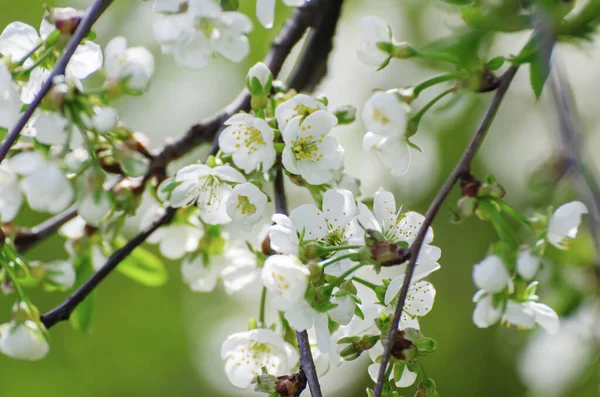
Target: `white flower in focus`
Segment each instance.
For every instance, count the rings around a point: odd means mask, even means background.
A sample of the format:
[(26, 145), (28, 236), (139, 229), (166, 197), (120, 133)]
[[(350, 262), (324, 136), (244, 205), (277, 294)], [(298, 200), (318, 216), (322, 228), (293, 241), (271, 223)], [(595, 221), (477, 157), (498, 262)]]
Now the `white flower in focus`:
[[(256, 7), (256, 16), (259, 21), (265, 28), (269, 29), (273, 27), (275, 8), (275, 0), (257, 0)], [(298, 7), (303, 6), (306, 0), (281, 0), (285, 5), (289, 7)]]
[(563, 250), (567, 248), (567, 238), (571, 239), (575, 238), (581, 223), (582, 214), (587, 214), (588, 210), (584, 203), (578, 201), (574, 201), (562, 205), (555, 210), (549, 222), (547, 233), (547, 238), (548, 242), (557, 248)]
[(269, 229), (269, 236), (271, 248), (275, 251), (279, 253), (295, 256), (299, 256), (299, 243), (298, 232), (294, 224), (290, 218), (283, 214), (276, 213), (272, 215), (272, 220), (274, 223)]
[(19, 118), (21, 103), (19, 98), (19, 94), (13, 82), (11, 73), (5, 63), (0, 62), (0, 127), (10, 131)]
[(373, 16), (366, 16), (361, 19), (360, 24), (362, 32), (362, 40), (357, 51), (357, 55), (360, 61), (369, 66), (378, 67), (382, 67), (388, 62), (391, 57), (390, 53), (381, 48), (378, 44), (381, 43), (385, 44), (387, 43), (391, 44), (393, 40), (391, 28), (385, 20), (379, 17)]
[(228, 199), (226, 204), (227, 208), (227, 212), (236, 226), (245, 231), (251, 231), (253, 226), (261, 220), (264, 214), (267, 201), (267, 196), (255, 185), (249, 182), (236, 185)]
[(512, 289), (512, 280), (502, 260), (496, 255), (490, 255), (473, 267), (473, 272), (472, 276), (474, 282), (477, 287), (488, 292), (496, 293), (502, 291), (507, 285), (511, 291)]
[[(328, 247), (358, 243), (362, 243), (358, 225), (354, 221), (356, 209), (356, 204), (352, 193), (346, 190), (336, 189), (330, 189), (323, 194), (323, 202), (322, 211), (312, 204), (301, 205), (293, 210), (290, 214), (290, 218), (296, 230), (303, 236), (303, 240), (316, 240)], [(329, 275), (338, 276), (350, 269), (352, 262), (348, 259), (343, 259), (325, 267), (324, 272)], [(346, 254), (347, 250), (336, 251), (332, 258)]]
[(250, 331), (238, 333), (229, 336), (223, 343), (221, 347), (221, 357), (225, 362), (225, 372), (229, 380), (234, 386), (242, 389), (250, 386), (252, 379), (261, 374), (263, 366), (267, 368), (270, 374), (279, 376), (291, 373), (299, 358), (297, 351), (280, 336), (270, 329), (255, 329)]
[(299, 175), (310, 184), (317, 185), (323, 184), (332, 180), (334, 176), (333, 171), (340, 169), (343, 164), (344, 150), (335, 138), (328, 135), (337, 122), (337, 118), (330, 112), (326, 110), (319, 110), (304, 118), (297, 116), (288, 123), (282, 133), (285, 146), (282, 156), (282, 162), (287, 171), (293, 174)]
[(48, 273), (48, 278), (54, 283), (66, 289), (72, 288), (75, 282), (76, 276), (75, 271), (71, 262), (67, 260), (57, 260), (45, 264), (44, 266)]
[(116, 37), (107, 44), (105, 51), (105, 63), (108, 85), (117, 84), (124, 82), (125, 88), (134, 92), (142, 92), (146, 90), (154, 71), (154, 59), (152, 54), (144, 47), (127, 47), (127, 40), (123, 37)]
[(277, 310), (286, 311), (295, 308), (300, 304), (304, 303), (304, 295), (308, 286), (308, 278), (310, 274), (309, 270), (297, 258), (286, 255), (271, 255), (266, 259), (261, 274), (262, 281), (270, 296), (270, 301)]
[[(180, 259), (187, 253), (193, 252), (197, 250), (200, 239), (204, 236), (204, 231), (201, 225), (195, 225), (184, 223), (175, 223), (161, 227), (153, 232), (146, 241), (152, 244), (158, 244), (161, 254), (168, 259)], [(140, 230), (144, 230), (147, 228), (160, 217), (165, 213), (165, 208), (155, 206), (150, 208), (142, 218), (140, 222)]]
[(98, 133), (103, 134), (107, 134), (115, 130), (118, 126), (119, 116), (117, 111), (115, 108), (107, 106), (103, 106), (101, 107), (96, 107), (94, 110), (94, 114), (92, 117), (92, 126)]
[(555, 311), (547, 305), (532, 301), (522, 302), (517, 302), (509, 300), (503, 317), (503, 321), (508, 324), (516, 327), (520, 329), (530, 329), (534, 327), (536, 323), (546, 330), (549, 334), (553, 335), (558, 332), (560, 323), (559, 318)]
[(278, 105), (275, 110), (275, 116), (278, 124), (278, 128), (283, 132), (290, 121), (297, 116), (305, 117), (319, 110), (326, 110), (326, 106), (321, 102), (306, 94), (299, 94), (294, 96), (290, 99)]
[(49, 345), (42, 331), (35, 322), (28, 320), (23, 323), (14, 321), (4, 324), (0, 326), (0, 351), (7, 356), (16, 359), (32, 361), (36, 361), (45, 357), (49, 350)]
[(274, 133), (265, 120), (243, 113), (234, 115), (225, 122), (228, 127), (223, 130), (219, 137), (219, 145), (221, 150), (227, 154), (231, 154), (234, 164), (248, 174), (256, 170), (267, 171), (272, 167), (275, 161), (276, 153), (273, 142)]
[(171, 205), (174, 207), (180, 207), (188, 205), (195, 202), (200, 210), (200, 216), (205, 223), (212, 224), (223, 224), (227, 223), (231, 220), (227, 214), (226, 206), (225, 204), (232, 192), (231, 183), (242, 183), (246, 182), (244, 176), (232, 167), (225, 165), (212, 168), (202, 164), (187, 166), (179, 170), (175, 177), (175, 181), (180, 183), (172, 192), (170, 198)]
[(334, 293), (331, 303), (338, 305), (333, 309), (329, 310), (328, 313), (332, 320), (341, 325), (345, 325), (349, 324), (354, 316), (356, 305), (355, 301), (351, 296), (347, 294), (342, 296), (339, 296)]
[[(393, 365), (403, 365), (404, 367), (401, 373), (401, 377), (396, 383), (394, 380), (394, 373), (392, 372), (389, 377), (390, 381), (395, 383), (396, 387), (403, 388), (411, 386), (416, 381), (417, 375), (416, 373), (409, 370), (405, 365), (398, 361)], [(374, 363), (368, 366), (368, 372), (371, 378), (374, 382), (378, 382), (378, 377), (381, 364), (379, 363)], [(381, 353), (383, 353), (383, 348), (381, 348)], [(374, 349), (373, 347), (369, 352)]]
[(475, 325), (480, 328), (487, 328), (499, 321), (503, 313), (503, 308), (494, 305), (493, 296), (480, 289), (473, 298), (473, 300), (476, 304), (472, 318)]
[(18, 179), (14, 172), (9, 168), (2, 165), (0, 167), (0, 223), (4, 223), (12, 221), (18, 213), (21, 207), (23, 199)]
[[(413, 328), (420, 329), (418, 318), (427, 315), (431, 310), (435, 301), (436, 290), (430, 282), (414, 280), (417, 277), (413, 277), (407, 296), (398, 328), (400, 329)], [(393, 313), (395, 309), (396, 305), (392, 304), (399, 293), (404, 278), (401, 276), (398, 278), (394, 279), (395, 283), (392, 287), (391, 283), (386, 291), (385, 300), (387, 306), (386, 311)], [(428, 275), (431, 271), (427, 271), (422, 274)]]
[(529, 247), (523, 247), (519, 252), (517, 259), (516, 267), (518, 273), (522, 278), (526, 280), (530, 280), (534, 278), (538, 271), (541, 263), (540, 258), (533, 254)]

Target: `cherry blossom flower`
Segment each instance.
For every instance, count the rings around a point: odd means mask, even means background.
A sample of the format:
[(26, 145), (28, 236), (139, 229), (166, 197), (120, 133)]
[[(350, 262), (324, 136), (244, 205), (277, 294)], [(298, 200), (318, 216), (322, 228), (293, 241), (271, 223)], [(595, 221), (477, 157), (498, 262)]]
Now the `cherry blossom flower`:
[(187, 166), (179, 170), (173, 180), (180, 183), (172, 192), (170, 198), (171, 205), (174, 207), (180, 207), (195, 203), (200, 208), (200, 216), (203, 221), (210, 224), (224, 224), (232, 221), (227, 214), (225, 203), (233, 191), (231, 184), (236, 183), (244, 183), (245, 179), (243, 175), (230, 166), (225, 165), (212, 168), (202, 164)]
[(359, 47), (357, 51), (357, 55), (360, 61), (369, 66), (380, 67), (385, 66), (391, 57), (390, 51), (382, 48), (381, 44), (387, 44), (391, 46), (394, 40), (392, 34), (391, 28), (385, 20), (379, 17), (373, 16), (366, 16), (361, 19), (360, 24), (363, 36)]
[(94, 114), (92, 117), (92, 126), (95, 131), (100, 134), (107, 134), (115, 130), (118, 126), (119, 116), (117, 111), (115, 108), (107, 106), (103, 106), (99, 107), (94, 107)]
[[(256, 15), (259, 21), (265, 28), (269, 29), (273, 27), (275, 7), (275, 0), (257, 0), (256, 9)], [(306, 0), (281, 0), (285, 5), (289, 7), (298, 7), (303, 6)]]
[(304, 302), (304, 297), (308, 284), (309, 270), (296, 257), (278, 254), (280, 255), (272, 255), (267, 258), (261, 273), (261, 279), (270, 296), (270, 300), (277, 310), (286, 311), (298, 306), (298, 304)]
[(361, 117), (368, 131), (363, 138), (363, 151), (373, 150), (384, 166), (390, 170), (393, 176), (399, 176), (405, 174), (409, 169), (411, 158), (411, 151), (405, 136), (407, 125), (407, 105), (403, 104), (393, 92), (375, 92), (365, 104), (361, 113)]
[(7, 356), (16, 359), (32, 361), (36, 361), (45, 357), (49, 350), (49, 345), (37, 323), (29, 320), (23, 322), (13, 321), (0, 325), (0, 351)]
[(221, 347), (221, 357), (225, 362), (225, 372), (229, 380), (235, 387), (246, 388), (250, 386), (252, 379), (261, 374), (264, 366), (271, 375), (279, 376), (291, 373), (299, 358), (297, 351), (280, 336), (270, 329), (259, 328), (250, 331), (232, 334), (223, 343)]
[(332, 180), (334, 176), (333, 171), (340, 169), (343, 164), (344, 150), (335, 138), (328, 135), (333, 127), (337, 124), (337, 119), (332, 113), (326, 110), (319, 110), (303, 118), (298, 116), (290, 120), (283, 131), (283, 139), (286, 144), (282, 156), (283, 165), (290, 173), (302, 176), (309, 184), (318, 185), (326, 183)]
[(280, 130), (284, 131), (288, 123), (294, 118), (298, 116), (305, 117), (319, 110), (326, 110), (326, 106), (321, 102), (306, 94), (299, 94), (294, 96), (290, 99), (278, 105), (275, 110), (275, 116)]
[[(438, 269), (434, 268), (424, 269), (425, 265), (420, 265), (416, 269), (410, 285), (399, 325), (399, 329), (412, 328), (419, 329), (418, 317), (422, 317), (426, 315), (431, 311), (435, 299), (436, 291), (432, 284), (421, 279)], [(394, 303), (399, 294), (404, 278), (404, 274), (392, 280), (386, 291), (385, 298), (386, 310), (393, 314), (396, 306)]]
[(267, 196), (255, 185), (251, 183), (243, 183), (235, 186), (226, 203), (227, 209), (227, 213), (231, 218), (234, 224), (241, 229), (245, 231), (251, 231), (253, 226), (261, 221), (264, 214), (267, 201)]
[(476, 304), (472, 318), (475, 325), (480, 328), (487, 328), (496, 323), (501, 319), (504, 310), (502, 305), (495, 305), (493, 295), (481, 290), (474, 295), (473, 300)]
[(68, 140), (67, 127), (68, 123), (67, 120), (60, 116), (59, 114), (50, 112), (39, 112), (32, 121), (30, 130), (38, 142), (49, 145), (64, 145), (69, 144)]
[(557, 333), (559, 329), (559, 318), (555, 311), (547, 305), (530, 300), (525, 302), (517, 302), (510, 300), (507, 303), (506, 310), (503, 317), (503, 322), (521, 329), (530, 329), (534, 327), (536, 323), (546, 330), (549, 334), (553, 335)]
[(508, 286), (510, 292), (513, 289), (512, 280), (502, 260), (496, 255), (490, 255), (473, 267), (473, 281), (477, 287), (487, 292), (496, 293), (501, 291)]
[(298, 232), (292, 220), (286, 215), (277, 213), (272, 215), (272, 220), (274, 223), (269, 229), (269, 236), (271, 248), (276, 252), (290, 255), (298, 257), (299, 253), (299, 243)]
[(114, 37), (107, 45), (105, 51), (105, 64), (107, 79), (106, 85), (111, 86), (122, 82), (127, 90), (137, 93), (145, 91), (154, 72), (154, 59), (151, 53), (145, 47), (127, 47), (127, 40), (123, 37)]
[[(394, 380), (394, 375), (393, 371), (390, 375), (389, 380), (395, 383), (396, 386), (400, 388), (405, 388), (413, 385), (417, 378), (417, 374), (409, 370), (405, 364), (403, 369), (401, 377), (396, 383)], [(378, 377), (381, 364), (376, 362), (375, 362), (368, 366), (368, 372), (371, 378), (374, 382), (378, 382)], [(395, 365), (403, 365), (402, 363), (396, 362)], [(381, 353), (383, 353), (383, 348), (381, 348)], [(374, 348), (368, 351), (371, 352)]]
[(267, 171), (272, 167), (275, 161), (276, 153), (273, 142), (274, 133), (265, 120), (243, 113), (234, 115), (225, 122), (228, 127), (223, 130), (219, 137), (219, 145), (221, 150), (227, 154), (231, 154), (234, 164), (248, 174), (256, 170)]
[(6, 64), (0, 62), (0, 127), (9, 130), (12, 128), (19, 118), (21, 103), (19, 98), (19, 94), (15, 85), (13, 82), (11, 74)]
[(530, 280), (534, 278), (538, 271), (541, 263), (540, 258), (533, 254), (529, 247), (522, 247), (517, 258), (516, 268), (518, 273), (522, 278), (526, 280)]
[(65, 289), (69, 289), (73, 287), (76, 277), (75, 271), (71, 262), (67, 260), (56, 260), (43, 265), (48, 273), (48, 279), (53, 283)]
[(578, 201), (574, 201), (562, 205), (556, 209), (551, 218), (548, 225), (547, 238), (548, 242), (557, 248), (563, 250), (567, 248), (568, 239), (572, 239), (576, 237), (581, 221), (582, 215), (588, 213), (588, 210), (584, 203)]

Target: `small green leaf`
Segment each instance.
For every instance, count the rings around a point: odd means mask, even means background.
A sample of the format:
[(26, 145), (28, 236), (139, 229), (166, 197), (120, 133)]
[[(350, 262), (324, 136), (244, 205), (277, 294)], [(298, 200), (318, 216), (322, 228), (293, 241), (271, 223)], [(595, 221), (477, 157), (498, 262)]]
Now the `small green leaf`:
[[(93, 319), (95, 304), (96, 291), (93, 291), (78, 305), (69, 318), (71, 325), (77, 330), (83, 332), (88, 332), (92, 323)], [(75, 285), (79, 286), (85, 282), (94, 272), (90, 258), (90, 256), (86, 254), (81, 254), (75, 260), (74, 266), (76, 269), (76, 281)]]
[(121, 262), (117, 268), (121, 273), (145, 286), (152, 287), (156, 287), (164, 285), (167, 282), (168, 274), (164, 265), (159, 258), (144, 248), (138, 247), (126, 258)]
[(531, 61), (529, 69), (530, 73), (530, 82), (535, 95), (538, 100), (541, 95), (544, 85), (549, 73), (549, 68), (542, 60), (537, 57), (533, 57)]
[(495, 71), (501, 68), (505, 61), (505, 57), (499, 56), (494, 58), (493, 58), (486, 63), (487, 69), (491, 71)]
[(406, 141), (409, 146), (414, 149), (417, 150), (422, 153), (422, 151), (420, 147), (414, 143), (407, 139)]

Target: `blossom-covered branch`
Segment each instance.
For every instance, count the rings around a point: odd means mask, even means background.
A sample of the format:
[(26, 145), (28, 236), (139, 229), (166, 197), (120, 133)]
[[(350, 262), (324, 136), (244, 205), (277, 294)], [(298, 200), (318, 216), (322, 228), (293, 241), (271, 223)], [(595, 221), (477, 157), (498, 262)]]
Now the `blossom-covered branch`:
[(505, 95), (518, 69), (518, 66), (512, 66), (499, 78), (500, 83), (489, 107), (479, 127), (471, 139), (457, 164), (442, 186), (429, 207), (415, 239), (410, 248), (410, 256), (399, 298), (385, 346), (378, 377), (374, 392), (374, 397), (380, 397), (386, 377), (387, 365), (400, 319), (404, 309), (408, 292), (417, 262), (421, 247), (431, 225), (441, 206), (448, 196), (453, 187), (462, 177), (469, 174), (471, 163), (494, 119)]
[(94, 2), (87, 12), (85, 16), (79, 23), (64, 52), (32, 101), (27, 107), (23, 114), (12, 128), (0, 147), (0, 163), (4, 159), (13, 145), (17, 140), (21, 132), (54, 83), (54, 77), (64, 74), (68, 64), (80, 43), (88, 34), (92, 26), (114, 0), (94, 0)]

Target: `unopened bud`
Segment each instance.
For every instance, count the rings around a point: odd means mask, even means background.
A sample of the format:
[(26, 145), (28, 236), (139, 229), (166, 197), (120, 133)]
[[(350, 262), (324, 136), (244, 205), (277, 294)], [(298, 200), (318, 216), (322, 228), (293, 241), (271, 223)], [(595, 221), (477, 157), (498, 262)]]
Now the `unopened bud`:
[(432, 354), (435, 351), (437, 343), (434, 339), (424, 336), (419, 330), (412, 328), (408, 328), (403, 330), (404, 334), (404, 338), (412, 343), (417, 349), (420, 356), (424, 356)]
[(257, 62), (249, 71), (247, 76), (246, 85), (252, 96), (257, 96), (262, 94), (266, 94), (268, 95), (271, 89), (273, 76), (271, 72), (267, 66), (261, 62)]
[(300, 256), (302, 259), (309, 260), (313, 260), (321, 258), (321, 256), (326, 255), (327, 251), (323, 249), (322, 245), (316, 242), (309, 242), (301, 247), (301, 251)]
[(301, 370), (297, 373), (287, 377), (287, 375), (278, 377), (275, 383), (275, 392), (278, 393), (282, 397), (298, 397), (303, 391), (306, 387), (307, 383), (307, 379), (303, 371)]
[(49, 9), (46, 18), (47, 21), (52, 24), (62, 33), (68, 36), (70, 36), (74, 33), (82, 19), (85, 13), (84, 11), (74, 9), (70, 7), (64, 8), (57, 7)]
[(479, 188), (481, 187), (481, 183), (471, 174), (467, 174), (462, 177), (460, 183), (462, 195), (468, 197), (478, 197)]
[(355, 336), (342, 338), (336, 343), (341, 344), (347, 344), (347, 346), (342, 349), (340, 353), (341, 357), (348, 361), (352, 361), (359, 357), (362, 353), (372, 348), (380, 339), (379, 335), (365, 335), (361, 337)]
[(338, 125), (350, 124), (354, 122), (356, 118), (356, 108), (352, 106), (348, 105), (335, 109), (334, 114), (338, 121)]
[(472, 197), (461, 197), (457, 203), (457, 211), (460, 219), (462, 217), (468, 217), (472, 215), (476, 209), (477, 199)]
[(399, 43), (393, 43), (391, 49), (390, 54), (393, 58), (400, 59), (406, 59), (411, 57), (415, 55), (416, 51), (409, 43), (405, 42)]
[(308, 267), (310, 274), (309, 278), (311, 282), (316, 282), (321, 279), (323, 273), (323, 269), (322, 268), (317, 262), (312, 261), (308, 263)]
[(402, 264), (408, 259), (409, 255), (409, 251), (401, 247), (394, 243), (388, 242), (375, 242), (371, 247), (372, 259), (378, 263), (382, 266), (387, 267)]
[(410, 361), (414, 359), (418, 356), (418, 351), (415, 345), (409, 340), (405, 338), (405, 332), (403, 331), (396, 330), (393, 337), (392, 341), (392, 345), (390, 351), (391, 356), (399, 360), (404, 361)]

